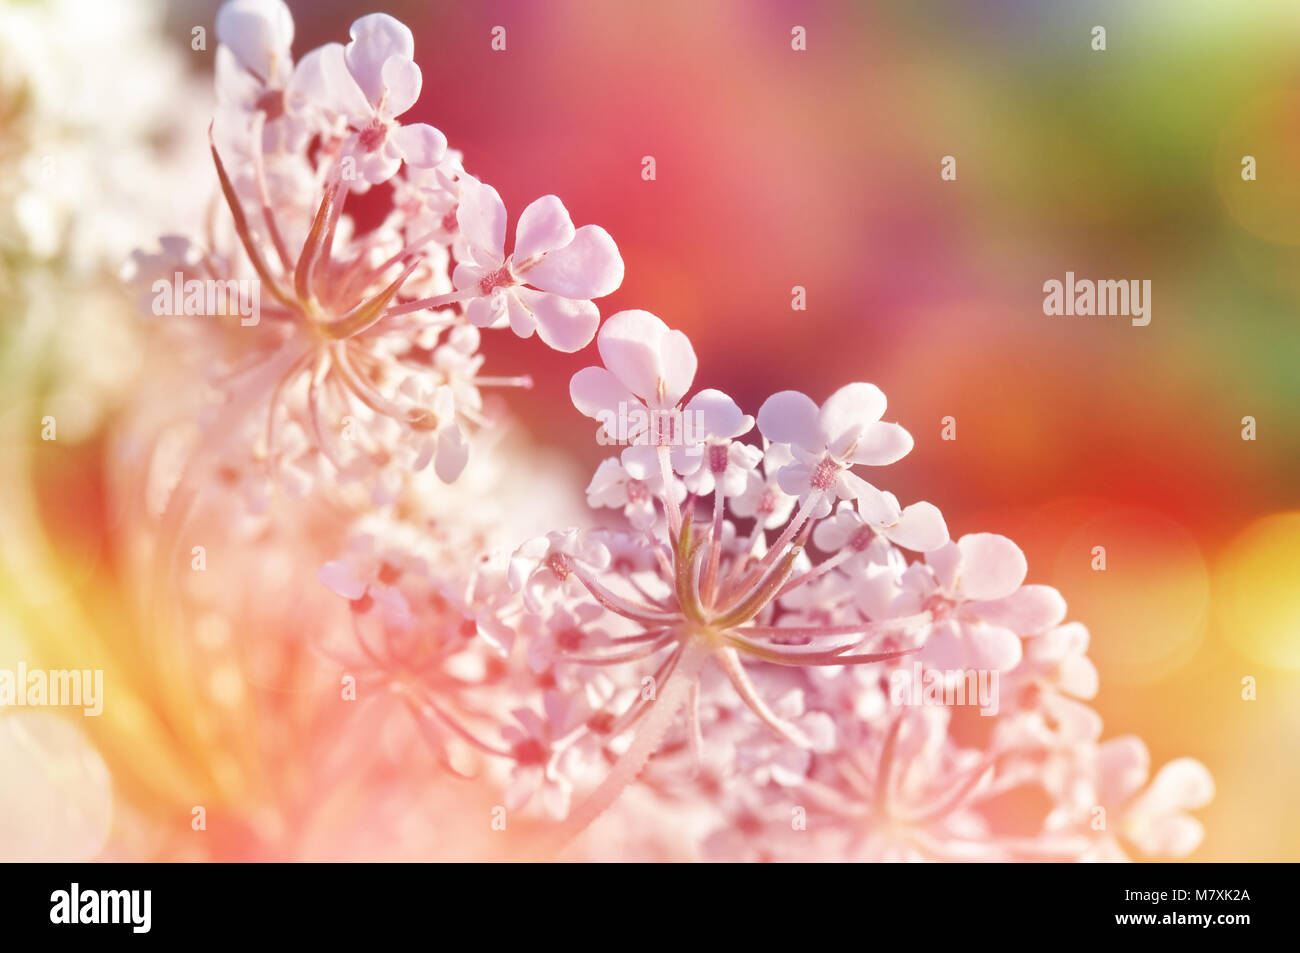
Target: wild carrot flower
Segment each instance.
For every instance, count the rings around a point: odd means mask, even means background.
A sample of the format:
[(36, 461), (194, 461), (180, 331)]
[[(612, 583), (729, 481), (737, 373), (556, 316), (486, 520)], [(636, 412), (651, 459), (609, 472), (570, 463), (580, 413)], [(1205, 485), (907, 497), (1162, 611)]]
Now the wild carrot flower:
[[(211, 150), (232, 227), (231, 242), (214, 230), (204, 242), (171, 243), (182, 255), (136, 258), (138, 278), (149, 281), (249, 282), (263, 301), (255, 321), (205, 315), (199, 346), (225, 354), (231, 370), (223, 390), (257, 400), (264, 423), (255, 447), (273, 481), (286, 459), (288, 433), (307, 433), (325, 471), (341, 482), (357, 481), (375, 486), (377, 499), (390, 497), (402, 474), (432, 464), (444, 482), (456, 479), (467, 460), (469, 435), (483, 426), (481, 388), (501, 385), (529, 386), (528, 376), (499, 378), (482, 375), (471, 320), (483, 314), (502, 289), (512, 297), (512, 325), (521, 335), (539, 328), (543, 341), (569, 351), (589, 342), (599, 315), (588, 299), (608, 294), (622, 281), (622, 262), (609, 235), (593, 225), (575, 231), (558, 199), (546, 197), (525, 210), (511, 262), (503, 261), (500, 245), (505, 213), (493, 191), (446, 162), (445, 140), (433, 127), (397, 123), (421, 91), (413, 37), (405, 25), (381, 13), (356, 20), (349, 45), (327, 44), (292, 66), (287, 57), (293, 21), (279, 0), (238, 0), (223, 8), (218, 22), (223, 51), (219, 78), (223, 99), (242, 110), (248, 121), (222, 123)], [(397, 207), (378, 229), (356, 236), (344, 211), (347, 195), (396, 176), (413, 188), (431, 174), (439, 192), (455, 203), (428, 232), (428, 208), (419, 203)], [(460, 282), (453, 292), (447, 268), (464, 277), (486, 267), (501, 280)], [(272, 123), (295, 123), (295, 135), (265, 136)], [(406, 288), (415, 275), (414, 287), (441, 293), (415, 298)]]
[[(1183, 854), (1201, 834), (1189, 812), (1213, 793), (1205, 770), (1189, 760), (1168, 765), (1144, 792), (1146, 757), (1127, 741), (1098, 744), (1101, 724), (1085, 703), (1097, 690), (1083, 626), (1066, 622), (1066, 602), (1053, 588), (1029, 582), (1025, 554), (1005, 536), (970, 532), (953, 541), (941, 510), (874, 485), (857, 468), (890, 466), (913, 449), (911, 434), (885, 417), (886, 396), (869, 382), (846, 383), (820, 405), (796, 390), (773, 394), (752, 415), (719, 389), (696, 389), (697, 355), (688, 337), (648, 311), (624, 310), (601, 322), (595, 303), (621, 285), (624, 261), (599, 225), (575, 227), (561, 199), (547, 194), (522, 209), (506, 253), (507, 212), (498, 192), (472, 175), (433, 126), (400, 123), (422, 90), (411, 31), (383, 13), (356, 20), (350, 38), (287, 62), (293, 24), (278, 1), (234, 0), (221, 12), (219, 78), (228, 116), (212, 133), (212, 157), (229, 220), (188, 241), (166, 240), (162, 256), (137, 256), (138, 271), (210, 281), (254, 279), (266, 298), (258, 324), (208, 314), (181, 339), (201, 362), (220, 354), (205, 448), (182, 473), (163, 522), (175, 534), (198, 482), (233, 468), (232, 486), (266, 471), (258, 496), (273, 509), (288, 484), (309, 487), (342, 521), (336, 553), (301, 569), (343, 598), (326, 656), (358, 675), (360, 689), (399, 707), (441, 765), (500, 783), (506, 808), (549, 818), (536, 855), (564, 846), (643, 778), (641, 810), (680, 805), (702, 850), (718, 856), (893, 859), (1087, 859), (1126, 846)], [(484, 389), (529, 385), (531, 377), (484, 374), (479, 330), (505, 327), (564, 352), (596, 342), (599, 360), (572, 376), (569, 394), (578, 413), (599, 422), (598, 441), (620, 453), (601, 462), (585, 489), (600, 527), (527, 530), (521, 513), (476, 468), (507, 458)], [(349, 193), (390, 181), (392, 200), (377, 229), (359, 233), (344, 212)], [(1014, 831), (1006, 828), (998, 803), (1028, 787), (1045, 794), (1049, 808)], [(967, 735), (962, 708), (990, 724), (979, 744)], [(1090, 808), (1109, 810), (1115, 825), (1102, 833), (1089, 825)], [(791, 807), (818, 823), (791, 828)]]
[(518, 221), (513, 252), (507, 259), (504, 250), (506, 209), (495, 189), (468, 178), (462, 185), (456, 215), (462, 238), (460, 259), (452, 276), (456, 289), (475, 295), (467, 308), (468, 318), (479, 327), (494, 327), (508, 324), (516, 334), (527, 339), (536, 331), (544, 343), (560, 351), (577, 351), (591, 342), (600, 316), (591, 299), (611, 294), (621, 284), (624, 264), (610, 236), (600, 226), (588, 225), (576, 230), (565, 208), (556, 196), (544, 196), (525, 208)]

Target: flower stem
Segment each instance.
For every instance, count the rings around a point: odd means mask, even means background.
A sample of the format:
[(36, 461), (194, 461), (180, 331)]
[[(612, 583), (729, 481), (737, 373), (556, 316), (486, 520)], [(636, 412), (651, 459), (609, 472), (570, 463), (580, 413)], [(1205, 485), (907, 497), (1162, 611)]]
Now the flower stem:
[(433, 297), (421, 299), (392, 307), (386, 312), (385, 317), (393, 317), (428, 309), (437, 309), (480, 296), (481, 292), (475, 287)]
[(756, 569), (755, 575), (761, 574), (762, 570), (769, 566), (779, 558), (782, 552), (791, 542), (807, 520), (820, 501), (823, 495), (821, 491), (813, 491), (805, 501), (796, 514), (794, 518), (786, 527), (771, 549), (766, 553)]
[(701, 668), (711, 653), (709, 645), (698, 637), (691, 637), (684, 648), (680, 661), (658, 692), (650, 710), (641, 720), (628, 748), (615, 763), (610, 773), (554, 834), (545, 838), (537, 853), (546, 857), (552, 856), (570, 843), (601, 815), (637, 777), (649, 759), (659, 747), (677, 715), (686, 702)]
[(663, 487), (663, 498), (668, 519), (669, 534), (673, 538), (677, 538), (681, 531), (682, 519), (674, 491), (673, 474), (668, 446), (660, 445), (658, 449), (658, 456)]
[(719, 565), (722, 546), (722, 540), (724, 505), (724, 492), (720, 476), (715, 483), (714, 502), (714, 513), (708, 563), (704, 584), (703, 598), (710, 607), (714, 607)]

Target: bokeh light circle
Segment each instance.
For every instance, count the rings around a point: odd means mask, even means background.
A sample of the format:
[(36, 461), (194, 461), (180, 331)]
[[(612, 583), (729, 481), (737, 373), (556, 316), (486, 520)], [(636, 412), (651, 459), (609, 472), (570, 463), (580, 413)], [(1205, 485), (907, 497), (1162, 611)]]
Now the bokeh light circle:
[[(1129, 683), (1148, 683), (1161, 679), (1189, 657), (1204, 636), (1209, 610), (1209, 572), (1199, 547), (1185, 528), (1162, 514), (1144, 508), (1118, 507), (1104, 510), (1080, 526), (1061, 546), (1053, 582), (1067, 598), (1071, 619), (1082, 621), (1092, 634), (1090, 653), (1103, 673), (1103, 685), (1112, 679)], [(1094, 569), (1095, 547), (1104, 547), (1105, 570)]]
[[(1300, 244), (1300, 181), (1286, 172), (1300, 166), (1300, 139), (1295, 118), (1300, 111), (1300, 93), (1288, 90), (1272, 92), (1255, 98), (1242, 105), (1225, 127), (1219, 146), (1217, 161), (1219, 174), (1215, 177), (1225, 207), (1240, 226), (1258, 238), (1289, 246)], [(1242, 180), (1242, 162), (1247, 155), (1254, 159), (1256, 177), (1253, 181)]]
[(1222, 635), (1235, 648), (1257, 662), (1276, 668), (1300, 672), (1300, 510), (1270, 515), (1254, 522), (1233, 539), (1218, 560), (1214, 578), (1215, 618)]

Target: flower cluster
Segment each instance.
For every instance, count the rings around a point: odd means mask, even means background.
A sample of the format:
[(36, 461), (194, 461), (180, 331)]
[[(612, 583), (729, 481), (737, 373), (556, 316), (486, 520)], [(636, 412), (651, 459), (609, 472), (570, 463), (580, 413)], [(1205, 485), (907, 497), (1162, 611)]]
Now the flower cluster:
[[(719, 857), (996, 860), (1111, 858), (1127, 844), (1149, 853), (1182, 856), (1199, 843), (1200, 827), (1186, 812), (1209, 801), (1213, 785), (1200, 763), (1185, 759), (1167, 766), (1144, 792), (1147, 752), (1136, 738), (1100, 743), (1101, 721), (1084, 703), (1098, 690), (1084, 626), (1066, 622), (1066, 603), (1052, 587), (1025, 583), (1028, 565), (1019, 547), (1003, 536), (976, 532), (952, 541), (940, 510), (926, 501), (904, 505), (857, 470), (894, 464), (913, 447), (908, 432), (883, 418), (886, 398), (870, 383), (848, 384), (820, 403), (791, 390), (768, 397), (754, 419), (716, 389), (690, 395), (696, 362), (690, 342), (651, 314), (631, 310), (608, 318), (597, 337), (602, 364), (577, 372), (570, 387), (576, 409), (599, 420), (631, 419), (627, 405), (646, 407), (654, 423), (633, 433), (619, 457), (602, 462), (587, 491), (591, 506), (622, 510), (622, 526), (550, 534), (522, 545), (512, 559), (510, 583), (520, 593), (553, 680), (567, 698), (584, 697), (599, 677), (604, 701), (575, 729), (571, 710), (535, 726), (532, 736), (546, 751), (549, 782), (568, 791), (606, 759), (614, 766), (565, 824), (572, 835), (596, 817), (644, 767), (652, 785), (691, 786), (718, 813), (717, 830), (704, 844)], [(1048, 806), (1037, 818), (1008, 817), (1005, 805), (1029, 788)], [(991, 721), (974, 740), (970, 722)]]
[[(620, 286), (624, 266), (610, 235), (594, 224), (576, 228), (559, 198), (541, 197), (520, 213), (506, 254), (507, 212), (496, 191), (472, 176), (433, 126), (402, 121), (421, 91), (411, 31), (383, 13), (355, 21), (348, 45), (329, 44), (291, 62), (292, 21), (280, 0), (230, 0), (218, 16), (218, 111), (211, 150), (230, 224), (210, 227), (204, 243), (169, 238), (161, 254), (136, 256), (139, 275), (257, 280), (269, 299), (258, 325), (209, 316), (178, 331), (196, 352), (223, 358), (200, 462), (183, 470), (173, 502), (204, 480), (223, 480), (265, 510), (273, 490), (345, 501), (348, 543), (318, 570), (320, 582), (346, 601), (349, 622), (327, 653), (363, 694), (392, 701), (449, 771), (503, 784), (505, 810), (551, 819), (533, 845), (541, 856), (570, 842), (607, 810), (629, 811), (626, 788), (652, 793), (651, 805), (690, 813), (703, 855), (728, 858), (979, 859), (1108, 859), (1127, 849), (1182, 856), (1200, 840), (1191, 811), (1212, 796), (1209, 773), (1190, 759), (1166, 765), (1147, 786), (1147, 750), (1134, 738), (1101, 742), (1087, 634), (1052, 587), (1026, 583), (1027, 560), (1011, 539), (983, 532), (952, 539), (937, 506), (900, 500), (873, 476), (911, 451), (912, 436), (886, 417), (886, 397), (871, 383), (850, 383), (818, 402), (793, 390), (772, 395), (751, 415), (718, 389), (694, 390), (697, 360), (689, 338), (646, 311), (621, 311), (602, 322), (594, 302)], [(463, 480), (470, 440), (495, 428), (481, 389), (529, 379), (484, 376), (479, 330), (505, 327), (568, 353), (596, 340), (600, 362), (577, 372), (569, 388), (575, 409), (598, 422), (600, 443), (622, 448), (600, 464), (585, 491), (601, 525), (555, 530), (500, 548), (518, 525), (508, 513), (486, 528), (491, 484)], [(391, 184), (392, 208), (377, 228), (359, 233), (343, 210), (349, 194)]]
[[(211, 128), (211, 153), (229, 216), (229, 230), (212, 224), (203, 240), (169, 235), (155, 254), (135, 253), (130, 275), (163, 304), (197, 289), (248, 282), (260, 302), (256, 313), (206, 313), (175, 332), (191, 338), (183, 353), (221, 356), (216, 385), (224, 396), (255, 394), (260, 404), (258, 435), (237, 467), (290, 489), (302, 490), (318, 482), (368, 485), (377, 504), (391, 502), (404, 474), (431, 466), (444, 482), (454, 481), (465, 467), (471, 434), (487, 423), (482, 388), (530, 384), (529, 377), (495, 378), (481, 374), (480, 328), (505, 327), (567, 352), (590, 343), (600, 319), (592, 299), (608, 295), (622, 282), (623, 262), (610, 236), (598, 226), (575, 227), (559, 198), (544, 195), (519, 214), (512, 254), (505, 254), (506, 209), (496, 191), (467, 173), (441, 133), (429, 124), (401, 122), (420, 94), (421, 77), (409, 28), (386, 14), (371, 14), (354, 22), (348, 44), (330, 43), (292, 62), (293, 21), (280, 0), (231, 0), (218, 12), (216, 72), (218, 110)], [(391, 209), (378, 227), (360, 234), (345, 212), (348, 196), (386, 183), (392, 186)]]

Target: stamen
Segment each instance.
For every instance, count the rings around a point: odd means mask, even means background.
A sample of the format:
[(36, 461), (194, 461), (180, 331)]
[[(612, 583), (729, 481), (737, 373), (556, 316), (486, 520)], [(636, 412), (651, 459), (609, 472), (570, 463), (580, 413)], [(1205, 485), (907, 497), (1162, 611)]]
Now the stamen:
[(810, 481), (811, 488), (818, 491), (826, 491), (832, 486), (841, 469), (840, 465), (827, 455), (816, 466)]
[(728, 446), (724, 444), (713, 444), (707, 448), (709, 470), (716, 476), (720, 476), (726, 472), (729, 462)]
[(485, 296), (489, 295), (498, 288), (513, 286), (516, 282), (508, 266), (504, 265), (501, 268), (483, 277), (478, 284), (479, 292)]
[(847, 548), (853, 551), (858, 552), (865, 550), (875, 536), (875, 532), (871, 527), (864, 525), (855, 530), (847, 542)]
[(358, 141), (361, 147), (368, 153), (373, 153), (383, 146), (386, 140), (388, 131), (387, 124), (376, 118), (364, 129), (360, 131)]
[(552, 553), (546, 558), (545, 563), (547, 567), (553, 572), (558, 579), (562, 581), (567, 578), (573, 568), (572, 560), (566, 555), (562, 553)]

